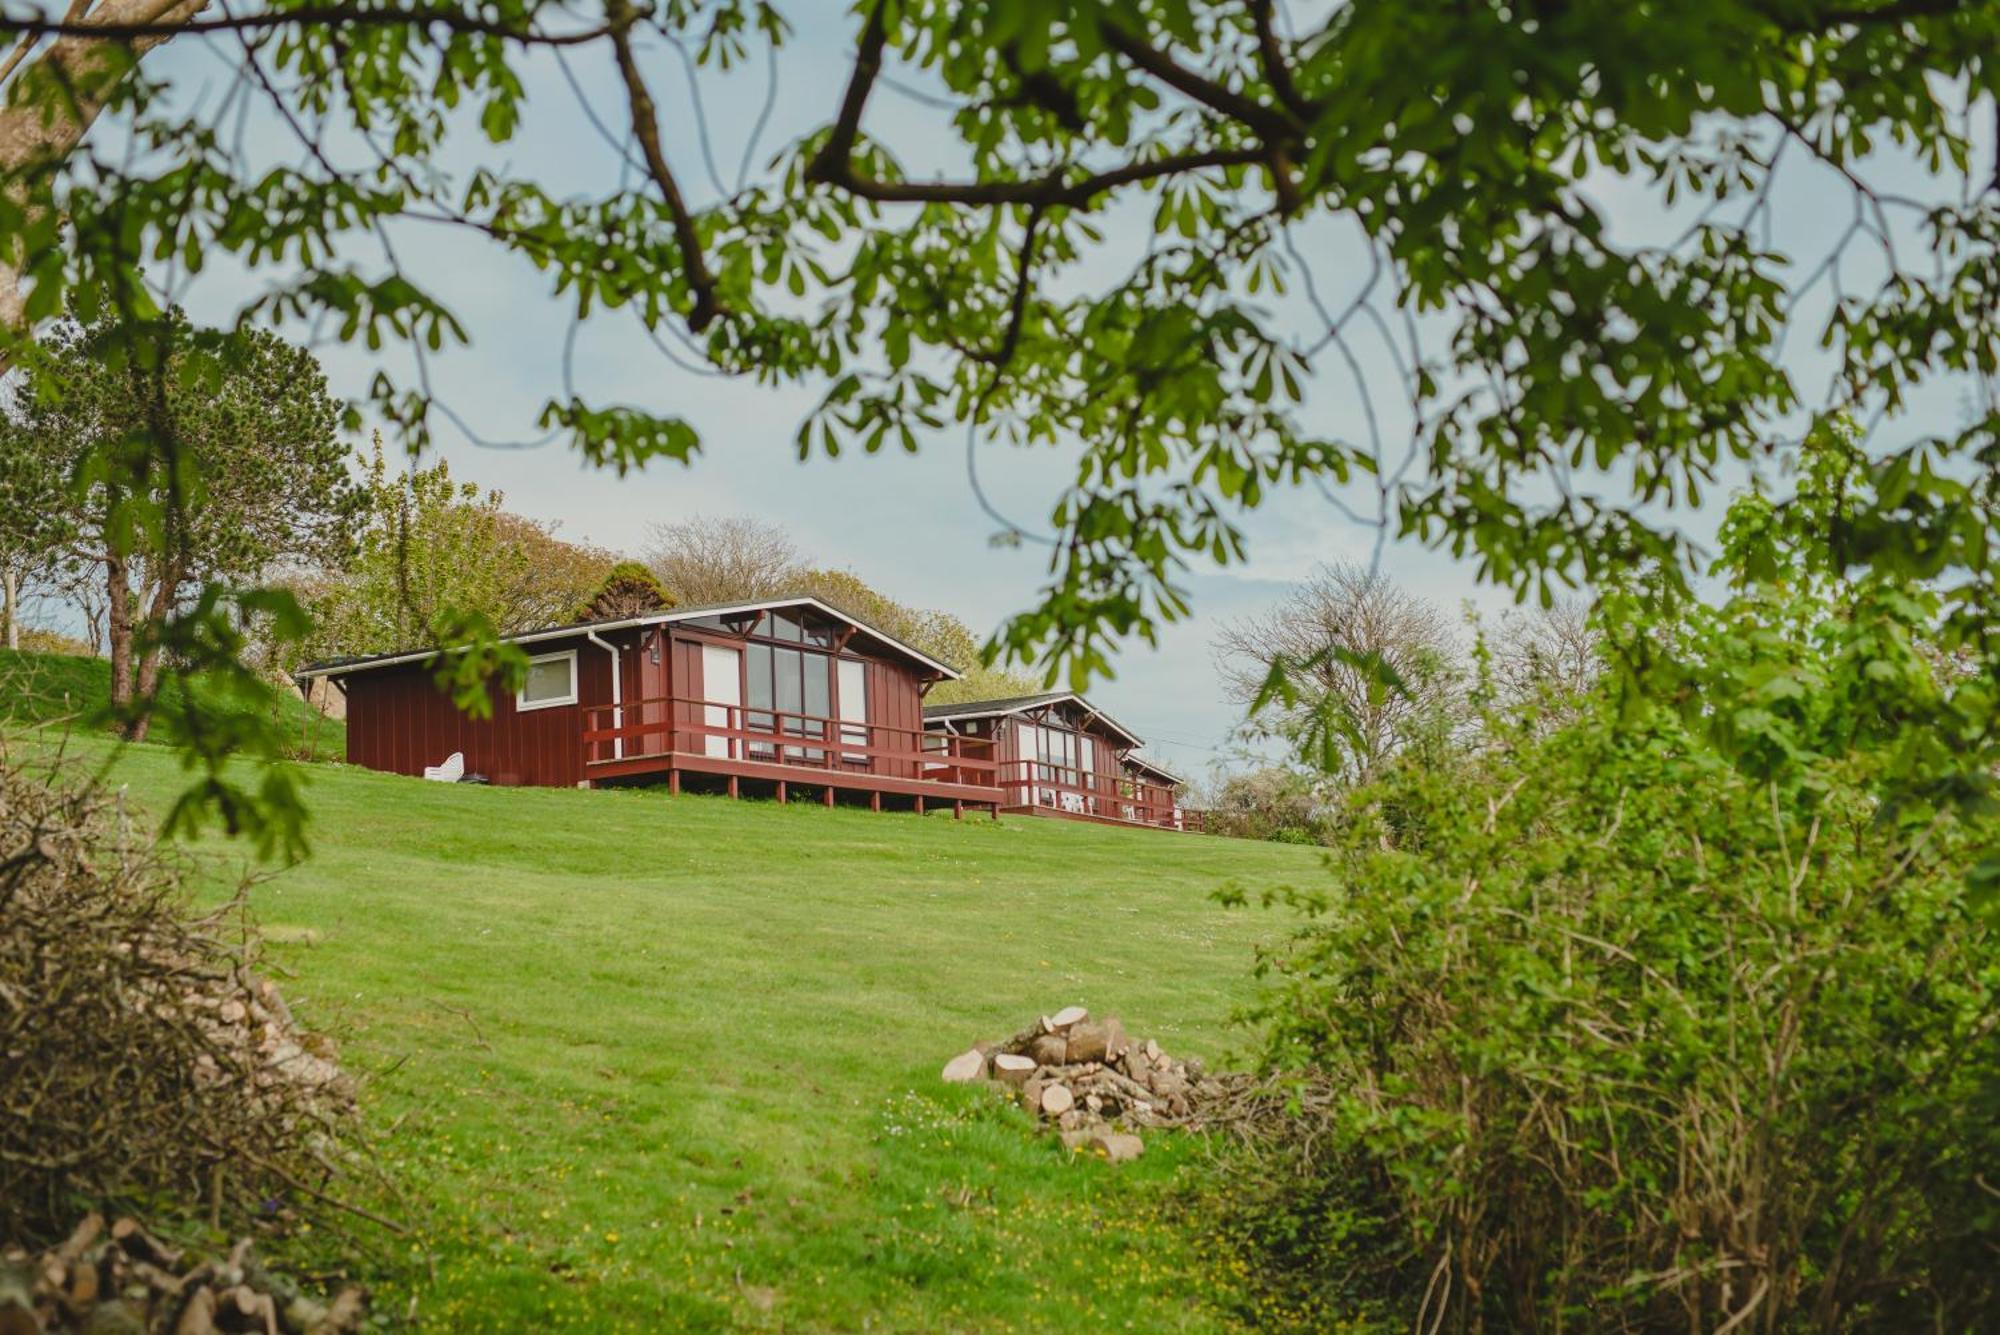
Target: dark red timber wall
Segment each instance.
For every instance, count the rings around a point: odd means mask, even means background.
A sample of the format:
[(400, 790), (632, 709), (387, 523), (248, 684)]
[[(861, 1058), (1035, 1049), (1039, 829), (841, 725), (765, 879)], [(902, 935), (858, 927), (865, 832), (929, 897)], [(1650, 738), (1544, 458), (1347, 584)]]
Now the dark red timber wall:
[[(493, 716), (482, 720), (466, 716), (435, 686), (431, 670), (420, 663), (355, 672), (346, 678), (348, 697), (348, 758), (353, 763), (384, 771), (420, 776), (424, 768), (441, 764), (455, 751), (464, 755), (467, 774), (479, 774), (499, 785), (573, 786), (583, 779), (582, 706), (610, 703), (610, 654), (580, 637), (523, 646), (532, 656), (573, 649), (578, 652), (578, 704), (517, 712), (513, 692), (492, 688)], [(620, 647), (626, 699), (637, 699), (640, 686), (639, 652), (632, 631), (602, 636)]]
[[(435, 687), (430, 668), (414, 663), (348, 674), (348, 756), (353, 764), (414, 776), (459, 752), (468, 771), (501, 785), (574, 786), (586, 778), (584, 729), (611, 727), (610, 654), (578, 635), (521, 646), (533, 656), (572, 650), (578, 653), (578, 704), (519, 711), (512, 691), (491, 690), (492, 717), (481, 720), (466, 717)], [(676, 630), (628, 628), (599, 635), (619, 649), (625, 726), (651, 730), (626, 738), (626, 757), (662, 754), (671, 743), (679, 752), (700, 754), (705, 748), (702, 734), (687, 725), (699, 725), (704, 719), (701, 637)], [(859, 653), (851, 646), (846, 656), (866, 662), (869, 723), (906, 731), (876, 734), (876, 744), (909, 755), (877, 757), (873, 772), (903, 778), (923, 778), (919, 750), (923, 730), (921, 686), (916, 671), (902, 663)], [(599, 741), (596, 754), (608, 758), (612, 744)]]

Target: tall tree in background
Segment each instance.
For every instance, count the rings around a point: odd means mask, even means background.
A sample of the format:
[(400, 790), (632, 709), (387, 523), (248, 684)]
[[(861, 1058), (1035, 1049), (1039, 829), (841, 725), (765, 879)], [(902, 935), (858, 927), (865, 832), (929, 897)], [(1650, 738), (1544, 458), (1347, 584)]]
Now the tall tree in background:
[(756, 599), (785, 593), (800, 569), (800, 554), (790, 537), (780, 528), (749, 516), (700, 516), (651, 526), (643, 561), (681, 605), (704, 605)]
[(351, 558), (335, 567), (299, 576), (296, 587), (314, 622), (310, 635), (280, 667), (290, 670), (306, 659), (409, 649), (433, 642), (443, 626), (464, 615), (482, 616), (501, 634), (567, 622), (598, 592), (617, 560), (609, 551), (558, 539), (553, 527), (506, 511), (503, 494), (454, 480), (446, 462), (411, 470), (393, 470), (378, 436), (362, 470), (363, 513)]
[[(11, 442), (19, 456), (6, 472), (34, 478), (56, 508), (46, 515), (14, 511), (4, 526), (29, 528), (22, 540), (43, 544), (45, 553), (97, 570), (105, 592), (112, 704), (130, 739), (142, 739), (149, 729), (170, 622), (203, 585), (251, 586), (278, 564), (337, 560), (351, 539), (356, 500), (336, 430), (340, 410), (313, 355), (268, 333), (200, 331), (175, 310), (149, 325), (65, 325), (43, 340), (36, 379), (18, 383), (7, 405)], [(173, 441), (172, 454), (155, 455), (152, 444)]]
[(1351, 782), (1366, 782), (1406, 739), (1412, 726), (1450, 710), (1462, 687), (1449, 622), (1440, 610), (1368, 567), (1351, 564), (1320, 565), (1274, 609), (1227, 623), (1214, 641), (1217, 667), (1231, 696), (1246, 707), (1265, 698), (1278, 674), (1286, 676), (1285, 699), (1271, 711), (1278, 727), (1290, 740), (1314, 747), (1327, 770)]

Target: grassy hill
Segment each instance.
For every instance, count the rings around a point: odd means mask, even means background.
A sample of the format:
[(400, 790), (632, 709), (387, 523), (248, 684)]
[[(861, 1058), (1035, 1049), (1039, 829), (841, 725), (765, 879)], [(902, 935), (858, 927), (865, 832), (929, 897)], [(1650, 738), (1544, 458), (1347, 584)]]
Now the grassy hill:
[[(941, 1085), (940, 1065), (979, 1037), (1000, 1037), (1062, 1004), (1080, 1001), (1181, 1054), (1220, 1060), (1243, 1038), (1226, 1019), (1250, 994), (1253, 944), (1284, 928), (1268, 914), (1219, 910), (1207, 897), (1222, 882), (1310, 884), (1320, 871), (1309, 849), (1030, 819), (923, 818), (634, 791), (516, 790), (441, 785), (332, 766), (313, 767), (314, 856), (254, 892), (296, 1010), (340, 1037), (347, 1062), (368, 1076), (366, 1104), (404, 1198), (383, 1207), (416, 1222), (407, 1268), (380, 1300), (442, 1329), (792, 1330), (1224, 1329), (1256, 1298), (1240, 1268), (1168, 1209), (1196, 1142), (1157, 1134), (1137, 1164), (1074, 1162), (985, 1092)], [(129, 747), (114, 773), (141, 802), (164, 800), (180, 778), (167, 751)], [(218, 867), (239, 854), (211, 843)]]
[[(110, 666), (108, 660), (96, 657), (0, 649), (0, 718), (36, 724), (72, 723), (80, 727), (93, 727), (108, 709), (110, 694)], [(294, 695), (287, 695), (279, 707), (279, 718), (299, 755), (322, 759), (345, 758), (345, 722), (326, 718)], [(170, 681), (162, 693), (162, 712), (171, 713), (179, 704), (179, 695)]]

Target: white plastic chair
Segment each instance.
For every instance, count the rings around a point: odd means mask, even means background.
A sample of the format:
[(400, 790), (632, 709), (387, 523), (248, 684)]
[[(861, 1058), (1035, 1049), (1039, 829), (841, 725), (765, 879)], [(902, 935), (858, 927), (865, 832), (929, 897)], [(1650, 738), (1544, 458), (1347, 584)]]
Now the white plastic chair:
[(465, 771), (465, 761), (462, 753), (454, 752), (442, 765), (426, 767), (423, 772), (423, 777), (427, 780), (451, 783), (459, 782), (463, 778)]

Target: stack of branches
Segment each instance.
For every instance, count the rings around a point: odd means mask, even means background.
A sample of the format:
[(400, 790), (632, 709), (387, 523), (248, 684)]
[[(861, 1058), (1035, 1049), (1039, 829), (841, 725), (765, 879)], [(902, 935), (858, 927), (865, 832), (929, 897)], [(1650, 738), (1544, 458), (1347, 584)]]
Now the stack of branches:
[(196, 913), (185, 887), (183, 862), (135, 830), (120, 801), (54, 759), (30, 768), (0, 750), (0, 1237), (53, 1242), (75, 1221), (76, 1202), (167, 1201), (178, 1207), (205, 1206), (212, 1226), (270, 1220), (328, 1195), (354, 1111), (354, 1092), (323, 1037), (300, 1029), (274, 986), (254, 972), (255, 940), (244, 913), (244, 889), (214, 913)]
[(202, 1258), (153, 1237), (135, 1218), (120, 1218), (107, 1229), (102, 1214), (87, 1215), (66, 1240), (33, 1257), (19, 1247), (0, 1252), (0, 1333), (155, 1331), (184, 1335), (214, 1335), (219, 1331), (296, 1335), (345, 1335), (359, 1328), (367, 1314), (365, 1291), (350, 1284), (324, 1302), (257, 1260), (250, 1237), (239, 1239), (224, 1258)]

